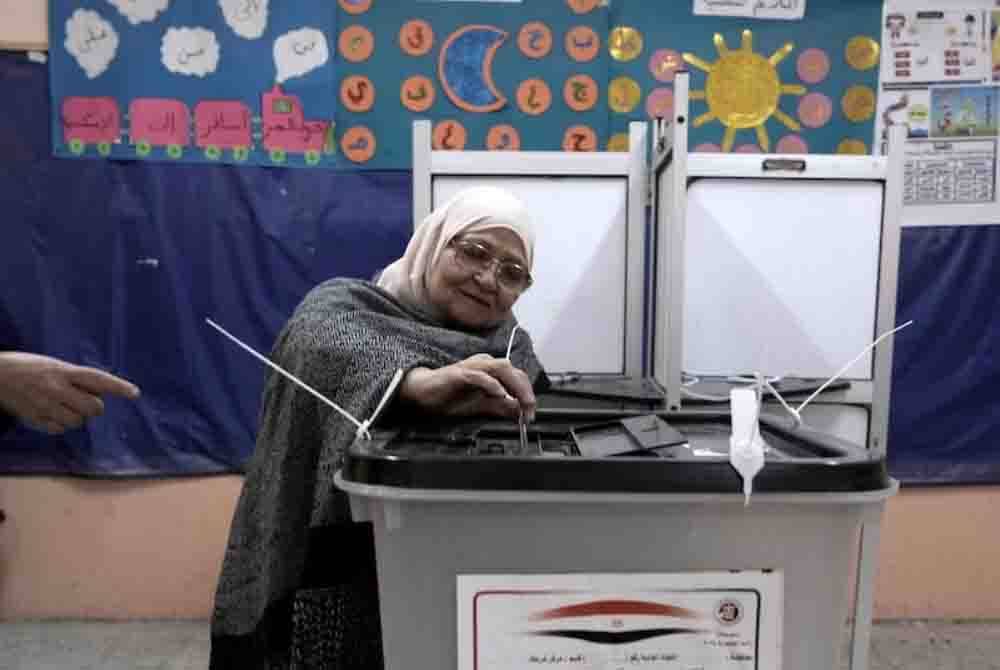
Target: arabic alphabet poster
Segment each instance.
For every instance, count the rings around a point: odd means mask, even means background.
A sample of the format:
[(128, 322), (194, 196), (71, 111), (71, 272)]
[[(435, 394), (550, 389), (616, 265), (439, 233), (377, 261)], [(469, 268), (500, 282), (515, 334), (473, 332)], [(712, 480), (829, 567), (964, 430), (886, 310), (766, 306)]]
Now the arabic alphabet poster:
[[(762, 138), (770, 151), (835, 153), (846, 139), (869, 149), (873, 126), (881, 6), (869, 0), (813, 0), (795, 5), (805, 13), (800, 21), (694, 15), (691, 2), (650, 3), (639, 0), (526, 0), (519, 4), (466, 3), (459, 18), (452, 3), (373, 3), (370, 10), (351, 18), (373, 30), (377, 47), (371, 59), (341, 70), (337, 76), (365, 75), (371, 82), (376, 101), (369, 111), (339, 114), (337, 126), (365, 125), (377, 134), (379, 151), (365, 167), (409, 167), (411, 123), (417, 119), (432, 119), (436, 148), (479, 150), (628, 150), (628, 123), (669, 115), (673, 107), (673, 75), (682, 68), (692, 71), (692, 90), (704, 90), (710, 74), (684, 61), (689, 53), (710, 69), (723, 59), (714, 35), (718, 34), (733, 55), (745, 47), (766, 64), (767, 84), (777, 83), (765, 96), (749, 85), (740, 102), (753, 104), (760, 130), (723, 124), (707, 100), (691, 100), (692, 119), (703, 117), (691, 130), (691, 146), (740, 151), (762, 151)], [(861, 39), (874, 46), (875, 59), (868, 66), (852, 67), (843, 56), (850, 43)], [(855, 89), (859, 113), (846, 116), (839, 101)], [(741, 77), (721, 66), (718, 75)]]
[(433, 147), (444, 150), (602, 150), (609, 135), (609, 110), (605, 101), (610, 59), (605, 43), (609, 30), (607, 9), (593, 4), (580, 14), (568, 0), (527, 0), (523, 3), (383, 2), (374, 1), (368, 11), (350, 17), (350, 22), (374, 35), (375, 49), (366, 59), (339, 64), (337, 75), (341, 98), (337, 132), (362, 127), (374, 134), (378, 149), (370, 161), (354, 163), (361, 168), (410, 168), (413, 121), (431, 120)]
[(273, 3), (268, 0), (52, 0), (50, 7), (50, 86), (53, 103), (52, 136), (55, 155), (69, 157), (280, 165), (336, 165), (338, 160), (332, 144), (336, 106), (333, 50), (337, 13), (329, 4), (303, 0)]
[[(55, 155), (71, 158), (171, 161), (349, 169), (410, 169), (412, 121), (431, 119), (435, 148), (449, 150), (627, 151), (629, 123), (671, 114), (674, 74), (682, 68), (692, 71), (691, 145), (706, 150), (834, 153), (844, 147), (867, 151), (875, 114), (880, 6), (868, 0), (765, 0), (768, 17), (695, 15), (691, 3), (650, 3), (639, 0), (524, 0), (520, 2), (390, 2), (383, 0), (285, 0), (52, 0), (50, 10), (52, 134)], [(740, 83), (736, 97), (706, 94), (719, 88), (717, 79)]]

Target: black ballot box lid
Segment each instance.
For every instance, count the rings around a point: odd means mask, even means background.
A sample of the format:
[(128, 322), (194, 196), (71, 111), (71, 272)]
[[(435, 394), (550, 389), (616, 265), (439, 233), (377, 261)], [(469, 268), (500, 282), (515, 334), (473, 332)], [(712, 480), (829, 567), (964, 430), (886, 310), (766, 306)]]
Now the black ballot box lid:
[[(342, 473), (345, 480), (361, 484), (417, 489), (559, 491), (641, 493), (741, 493), (743, 480), (729, 462), (730, 413), (711, 409), (677, 412), (600, 408), (542, 409), (527, 429), (527, 444), (522, 448), (518, 422), (479, 419), (459, 420), (427, 419), (372, 431), (373, 439), (358, 438), (346, 452)], [(767, 446), (764, 467), (753, 480), (754, 493), (831, 492), (879, 491), (891, 485), (883, 459), (873, 459), (863, 447), (792, 423), (790, 418), (760, 415), (761, 434)]]
[[(649, 377), (618, 375), (593, 375), (570, 372), (550, 375), (550, 385), (539, 397), (539, 406), (545, 408), (573, 409), (577, 408), (632, 409), (666, 410), (665, 393), (661, 385)], [(734, 377), (716, 377), (700, 379), (686, 388), (692, 393), (684, 399), (685, 406), (728, 403), (728, 394), (733, 387), (746, 386), (753, 374)], [(790, 399), (807, 396), (821, 387), (828, 380), (816, 378), (789, 378), (773, 380), (772, 385), (783, 397)], [(826, 386), (825, 391), (829, 392), (846, 390), (851, 385), (849, 380), (836, 380)], [(765, 388), (763, 392), (765, 401), (774, 399), (770, 390)]]

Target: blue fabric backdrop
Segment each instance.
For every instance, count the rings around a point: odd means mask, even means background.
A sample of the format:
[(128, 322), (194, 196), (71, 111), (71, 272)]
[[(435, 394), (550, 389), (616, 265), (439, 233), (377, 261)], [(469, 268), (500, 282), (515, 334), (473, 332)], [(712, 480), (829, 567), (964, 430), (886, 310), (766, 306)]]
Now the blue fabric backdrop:
[[(0, 439), (0, 472), (108, 475), (167, 475), (227, 472), (239, 469), (250, 453), (265, 369), (203, 323), (210, 316), (259, 350), (268, 350), (280, 326), (309, 287), (333, 275), (367, 277), (403, 250), (412, 222), (409, 172), (334, 173), (330, 171), (121, 162), (59, 160), (51, 157), (46, 69), (17, 54), (0, 55), (0, 98), (18, 102), (0, 107), (0, 221), (4, 230), (0, 250), (0, 343), (112, 370), (138, 382), (145, 392), (140, 402), (110, 401), (106, 415), (63, 437), (51, 437), (20, 428)], [(993, 433), (1000, 432), (1000, 368), (996, 351), (1000, 325), (1000, 226), (905, 229), (902, 243), (898, 321), (917, 321), (897, 338), (889, 452), (892, 473), (910, 483), (1000, 482), (1000, 454)]]
[(409, 172), (367, 173), (103, 161), (69, 161), (52, 158), (46, 116), (48, 107), (47, 70), (19, 55), (0, 54), (0, 96), (19, 104), (2, 106), (0, 117), (0, 219), (3, 223), (0, 342), (114, 371), (139, 384), (144, 394), (139, 403), (109, 401), (106, 415), (63, 437), (50, 437), (19, 428), (0, 442), (0, 471), (136, 474), (221, 473), (238, 469), (250, 452), (265, 368), (205, 324), (209, 316), (258, 350), (268, 351), (279, 329), (308, 288), (334, 275), (367, 277), (403, 251), (412, 224)]
[(1000, 482), (1000, 344), (1000, 225), (903, 229), (897, 312), (899, 324), (913, 318), (915, 325), (899, 333), (895, 346), (889, 445), (890, 472), (905, 482), (931, 484)]

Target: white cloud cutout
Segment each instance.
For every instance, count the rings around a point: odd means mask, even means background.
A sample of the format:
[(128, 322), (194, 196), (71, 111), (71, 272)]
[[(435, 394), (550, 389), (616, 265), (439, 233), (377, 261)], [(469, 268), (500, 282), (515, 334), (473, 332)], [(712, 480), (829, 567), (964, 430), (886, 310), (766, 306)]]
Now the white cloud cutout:
[(312, 28), (303, 28), (286, 33), (275, 40), (273, 52), (277, 73), (277, 80), (280, 84), (290, 78), (304, 75), (326, 63), (329, 57), (328, 47), (325, 35), (319, 30)]
[(93, 79), (102, 74), (114, 60), (119, 42), (119, 38), (113, 26), (96, 12), (91, 10), (77, 9), (66, 22), (66, 38), (64, 44), (66, 49), (76, 60), (88, 78)]
[(173, 73), (203, 77), (215, 71), (219, 62), (220, 49), (214, 32), (203, 28), (171, 28), (165, 32), (161, 46), (161, 55), (164, 66)]
[(237, 35), (247, 39), (256, 39), (262, 36), (267, 25), (269, 0), (218, 0), (227, 23)]
[(158, 15), (168, 7), (170, 0), (106, 0), (111, 4), (134, 25), (155, 20)]

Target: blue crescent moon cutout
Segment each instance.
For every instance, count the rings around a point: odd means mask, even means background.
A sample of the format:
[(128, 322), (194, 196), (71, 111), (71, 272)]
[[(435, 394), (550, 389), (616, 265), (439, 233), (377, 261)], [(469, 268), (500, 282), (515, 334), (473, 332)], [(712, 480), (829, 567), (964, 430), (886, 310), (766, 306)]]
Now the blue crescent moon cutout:
[(507, 39), (508, 33), (494, 26), (484, 25), (470, 25), (455, 31), (444, 42), (440, 50), (438, 73), (442, 87), (449, 99), (461, 109), (471, 112), (489, 112), (504, 108), (508, 99), (500, 93), (492, 79), (492, 64), (496, 51)]

